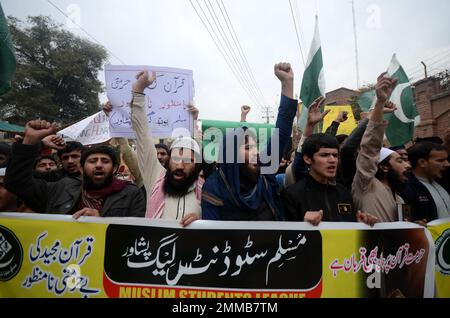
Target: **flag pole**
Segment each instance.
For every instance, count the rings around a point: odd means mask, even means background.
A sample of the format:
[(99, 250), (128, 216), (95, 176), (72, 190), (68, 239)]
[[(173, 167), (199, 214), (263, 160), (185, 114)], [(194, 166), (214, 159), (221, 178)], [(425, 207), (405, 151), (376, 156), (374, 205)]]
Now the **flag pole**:
[(360, 87), (360, 83), (359, 64), (359, 55), (358, 48), (357, 35), (356, 20), (354, 4), (354, 0), (351, 1), (352, 6), (353, 24), (354, 33), (355, 51), (355, 57), (356, 69), (357, 89), (361, 88)]

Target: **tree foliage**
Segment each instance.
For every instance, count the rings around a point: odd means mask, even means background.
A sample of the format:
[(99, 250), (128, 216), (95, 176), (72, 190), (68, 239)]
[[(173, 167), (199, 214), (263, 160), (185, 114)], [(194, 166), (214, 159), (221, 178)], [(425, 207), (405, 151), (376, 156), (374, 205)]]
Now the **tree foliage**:
[(441, 90), (444, 91), (450, 91), (450, 69), (446, 69), (442, 71), (435, 75), (435, 79), (436, 77), (440, 82)]
[(0, 98), (0, 118), (18, 124), (24, 124), (29, 120), (39, 118), (62, 124), (72, 123), (99, 110), (99, 100), (98, 95), (103, 91), (102, 84), (97, 77), (107, 57), (106, 51), (103, 47), (81, 38), (63, 29), (48, 17), (42, 16), (34, 16), (27, 19), (27, 24), (13, 17), (7, 17), (15, 50), (17, 62), (17, 68), (11, 91)]

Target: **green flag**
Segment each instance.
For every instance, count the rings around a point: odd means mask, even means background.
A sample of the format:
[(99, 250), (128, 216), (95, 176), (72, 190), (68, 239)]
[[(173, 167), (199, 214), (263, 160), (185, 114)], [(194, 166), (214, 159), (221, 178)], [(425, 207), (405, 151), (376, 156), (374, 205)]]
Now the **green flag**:
[(399, 146), (405, 144), (413, 139), (414, 129), (420, 122), (420, 117), (415, 105), (413, 91), (407, 75), (394, 54), (388, 69), (388, 74), (389, 76), (398, 80), (397, 85), (390, 99), (397, 107), (395, 112), (386, 116), (386, 120), (388, 120), (389, 124), (386, 130), (386, 136), (389, 142), (393, 146)]
[(315, 30), (314, 35), (309, 53), (307, 64), (304, 71), (301, 89), (300, 98), (302, 102), (302, 107), (300, 119), (298, 121), (298, 128), (304, 132), (307, 122), (308, 108), (314, 100), (321, 96), (325, 97), (325, 82), (324, 78), (322, 54), (318, 24), (318, 17), (316, 16)]
[(3, 10), (0, 3), (0, 96), (7, 92), (11, 87), (11, 80), (15, 72), (16, 68), (16, 61), (14, 52), (14, 48), (12, 43), (10, 35), (9, 30)]
[[(392, 94), (390, 99), (397, 107), (396, 111), (393, 113), (385, 115), (385, 119), (389, 121), (389, 124), (386, 130), (386, 136), (391, 146), (398, 146), (406, 144), (413, 139), (414, 129), (420, 122), (420, 116), (416, 109), (412, 88), (407, 75), (394, 54), (391, 61), (387, 72), (389, 76), (398, 80), (397, 85)], [(359, 96), (357, 101), (363, 111), (367, 111), (375, 105), (376, 101), (376, 94), (374, 89)]]

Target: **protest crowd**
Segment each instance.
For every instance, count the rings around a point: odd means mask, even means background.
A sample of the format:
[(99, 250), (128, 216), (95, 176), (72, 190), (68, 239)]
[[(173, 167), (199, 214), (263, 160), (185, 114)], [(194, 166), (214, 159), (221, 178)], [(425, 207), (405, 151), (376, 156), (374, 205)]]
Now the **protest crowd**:
[[(114, 235), (120, 226), (111, 226), (104, 239), (97, 239), (98, 245), (105, 244), (104, 273), (98, 277), (111, 289), (113, 277), (108, 277), (116, 255), (133, 274), (157, 262), (158, 268), (151, 272), (156, 279), (153, 287), (165, 284), (175, 286), (184, 274), (186, 286), (197, 286), (191, 277), (205, 273), (222, 256), (227, 269), (217, 274), (218, 283), (212, 287), (232, 290), (239, 282), (242, 266), (271, 254), (262, 248), (250, 256), (247, 249), (254, 244), (250, 237), (237, 232), (248, 227), (262, 237), (273, 243), (273, 257), (258, 269), (270, 290), (285, 289), (279, 282), (297, 284), (283, 276), (268, 278), (271, 264), (275, 272), (289, 260), (296, 259), (304, 272), (317, 274), (302, 288), (314, 296), (321, 295), (323, 282), (335, 284), (337, 275), (351, 274), (355, 277), (371, 256), (372, 264), (363, 271), (371, 275), (382, 268), (386, 275), (392, 270), (388, 287), (381, 297), (437, 295), (433, 292), (435, 254), (442, 273), (448, 276), (448, 252), (441, 252), (450, 235), (449, 225), (437, 235), (435, 248), (430, 238), (431, 228), (450, 221), (450, 127), (443, 135), (418, 138), (414, 135), (415, 119), (420, 121), (408, 77), (394, 55), (386, 73), (381, 70), (371, 93), (370, 107), (360, 107), (361, 115), (352, 113), (351, 107), (334, 112), (319, 82), (323, 70), (321, 51), (315, 35), (308, 62), (303, 74), (300, 97), (294, 91), (295, 71), (291, 63), (281, 62), (273, 65), (273, 77), (280, 86), (279, 103), (274, 125), (266, 125), (264, 132), (255, 128), (263, 124), (246, 122), (252, 107), (248, 105), (227, 105), (241, 114), (232, 127), (213, 127), (222, 120), (219, 115), (204, 126), (200, 110), (215, 106), (194, 104), (193, 71), (152, 66), (104, 65), (107, 101), (99, 107), (98, 99), (94, 106), (98, 114), (85, 113), (85, 118), (66, 126), (44, 117), (24, 117), (25, 129), (13, 138), (0, 140), (0, 219), (7, 225), (7, 218), (44, 219), (61, 220), (80, 228), (90, 223), (117, 225), (126, 222), (156, 233), (165, 220), (172, 232), (161, 239), (156, 253), (136, 248), (146, 240), (139, 227), (135, 245), (118, 256), (114, 250), (121, 235)], [(226, 246), (220, 254), (215, 240), (212, 249), (202, 247), (211, 254), (206, 265), (199, 266), (201, 242), (192, 244), (197, 255), (184, 262), (175, 262), (175, 243), (171, 251), (172, 260), (160, 262), (160, 250), (176, 241), (179, 233), (204, 234), (204, 230), (222, 231), (223, 226), (228, 233), (225, 239), (218, 234)], [(226, 277), (229, 267), (229, 237), (240, 236), (247, 238), (243, 253), (236, 256), (237, 270)], [(50, 251), (34, 257), (31, 249), (23, 248), (30, 258), (34, 272), (20, 282), (23, 290), (46, 279), (35, 274), (37, 260), (50, 262)], [(13, 232), (1, 223), (0, 228), (0, 261), (8, 252), (12, 255)], [(0, 46), (0, 98), (14, 85), (13, 77), (2, 68), (2, 51)], [(351, 241), (326, 239), (328, 226), (333, 229), (355, 230)], [(74, 240), (72, 247), (86, 239), (90, 250), (77, 265), (81, 265), (90, 254), (95, 234)], [(129, 298), (138, 282), (131, 280), (117, 294)], [(90, 128), (92, 133), (107, 133), (107, 138), (91, 137), (87, 131), (91, 123), (107, 123), (101, 128)], [(30, 247), (38, 246), (48, 233), (35, 233)], [(287, 265), (280, 270), (289, 274), (298, 270)], [(80, 138), (70, 135), (81, 122), (79, 134)], [(243, 279), (245, 288), (261, 290)], [(435, 288), (448, 291), (448, 285), (438, 283)], [(144, 261), (140, 263), (131, 258), (142, 254)], [(280, 233), (276, 238), (267, 233), (275, 229)], [(200, 278), (198, 287), (208, 282), (208, 278)], [(411, 99), (408, 111), (402, 102)], [(315, 251), (319, 256), (315, 263), (311, 260)], [(240, 223), (236, 221), (266, 221), (256, 223)], [(334, 248), (338, 256), (328, 257), (330, 253)], [(54, 252), (60, 243), (59, 237), (53, 247)], [(342, 126), (351, 127), (344, 135)], [(66, 288), (68, 276), (61, 279)], [(48, 275), (47, 290), (52, 290)], [(295, 240), (288, 236), (297, 231)], [(348, 253), (346, 243), (354, 249)], [(169, 277), (171, 267), (176, 276)], [(188, 254), (183, 249), (180, 259)], [(10, 263), (0, 263), (5, 269)], [(11, 296), (17, 288), (10, 288)], [(303, 276), (294, 277), (302, 282)], [(1, 81), (9, 76), (9, 82)]]
[[(0, 210), (9, 212), (18, 211), (58, 214), (71, 214), (76, 219), (82, 216), (159, 218), (180, 221), (185, 227), (196, 220), (259, 221), (289, 221), (308, 222), (317, 226), (321, 221), (340, 222), (361, 222), (371, 225), (380, 222), (409, 221), (423, 225), (436, 219), (450, 216), (449, 174), (450, 130), (445, 136), (422, 139), (405, 146), (387, 148), (383, 146), (385, 129), (388, 123), (383, 119), (383, 114), (395, 112), (396, 106), (388, 100), (397, 83), (384, 72), (378, 79), (376, 89), (377, 102), (372, 110), (349, 136), (336, 136), (337, 126), (347, 118), (342, 111), (325, 133), (314, 133), (315, 127), (328, 113), (320, 111), (325, 99), (320, 97), (309, 106), (306, 128), (297, 144), (291, 143), (298, 102), (293, 96), (294, 73), (289, 63), (278, 63), (273, 70), (281, 85), (281, 98), (276, 123), (277, 134), (267, 142), (266, 147), (258, 147), (257, 137), (246, 125), (245, 118), (250, 110), (249, 106), (242, 106), (241, 125), (223, 138), (217, 163), (202, 160), (202, 141), (188, 136), (175, 137), (169, 144), (158, 144), (146, 120), (144, 90), (153, 83), (156, 74), (145, 71), (138, 73), (132, 87), (131, 113), (133, 131), (136, 137), (134, 150), (126, 138), (113, 138), (111, 142), (87, 147), (77, 142), (66, 142), (58, 135), (56, 126), (44, 120), (34, 120), (27, 123), (24, 136), (12, 145), (1, 143), (1, 185)], [(197, 107), (189, 106), (188, 110), (197, 121), (199, 113)], [(109, 102), (102, 108), (108, 116), (114, 106)], [(277, 169), (265, 169), (269, 165), (276, 165)], [(272, 152), (274, 142), (277, 150)], [(403, 219), (399, 220), (399, 210)]]

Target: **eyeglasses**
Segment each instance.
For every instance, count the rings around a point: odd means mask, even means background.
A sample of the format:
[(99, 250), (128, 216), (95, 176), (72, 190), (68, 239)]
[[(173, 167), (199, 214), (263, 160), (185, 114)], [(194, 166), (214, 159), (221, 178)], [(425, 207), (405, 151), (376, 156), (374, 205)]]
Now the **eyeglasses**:
[(193, 163), (196, 161), (191, 158), (192, 157), (188, 157), (174, 156), (172, 154), (171, 159), (174, 163)]

